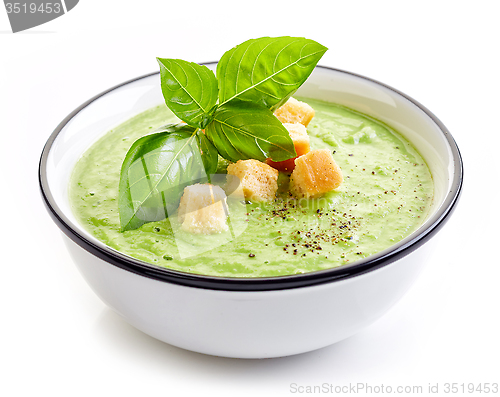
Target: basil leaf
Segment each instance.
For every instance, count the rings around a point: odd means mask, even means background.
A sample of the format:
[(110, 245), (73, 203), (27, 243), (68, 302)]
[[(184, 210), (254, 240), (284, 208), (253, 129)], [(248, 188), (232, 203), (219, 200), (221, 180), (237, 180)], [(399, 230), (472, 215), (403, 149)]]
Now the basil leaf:
[(257, 39), (251, 39), (235, 47), (224, 54), (217, 65), (217, 77), (219, 81), (219, 103), (222, 105), (237, 98), (241, 100), (251, 101), (273, 110), (282, 104), (303, 84), (327, 49), (327, 48), (312, 40), (294, 37), (280, 37), (274, 38), (264, 37)]
[(201, 151), (202, 155), (202, 160), (207, 174), (210, 180), (211, 175), (215, 174), (217, 170), (218, 164), (218, 151), (212, 143), (208, 138), (204, 132), (198, 131), (196, 136), (198, 145)]
[(241, 159), (257, 159), (263, 161), (267, 158), (277, 161), (282, 161), (296, 156), (294, 145), (287, 130), (283, 125), (273, 114), (270, 110), (260, 105), (250, 102), (234, 100), (218, 108), (215, 113), (213, 121), (206, 127), (206, 133), (222, 157), (232, 161), (237, 161)]
[(210, 122), (212, 114), (216, 106), (218, 91), (218, 84), (215, 76), (213, 72), (205, 66), (177, 59), (168, 59), (156, 58), (160, 66), (161, 88), (166, 104), (174, 114), (189, 125), (200, 128), (204, 128)]
[(195, 128), (184, 124), (170, 124), (151, 134), (138, 139), (129, 150), (122, 165), (120, 177), (118, 202), (120, 217), (121, 231), (135, 229), (146, 223), (163, 219), (176, 209), (184, 187), (199, 182), (203, 183), (208, 180), (205, 168), (206, 161), (210, 170), (217, 168), (217, 162), (210, 164), (210, 160), (204, 160), (205, 153), (201, 153)]

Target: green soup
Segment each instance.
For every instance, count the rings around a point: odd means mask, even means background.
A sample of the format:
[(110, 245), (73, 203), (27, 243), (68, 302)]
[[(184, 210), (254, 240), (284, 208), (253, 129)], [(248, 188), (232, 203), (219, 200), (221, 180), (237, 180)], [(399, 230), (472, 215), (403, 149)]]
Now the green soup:
[[(129, 148), (134, 141), (164, 124), (177, 121), (170, 111), (163, 105), (145, 111), (110, 131), (94, 144), (77, 162), (70, 183), (70, 202), (76, 217), (89, 232), (109, 246), (132, 257), (160, 266), (191, 273), (230, 277), (263, 277), (296, 274), (341, 266), (376, 253), (392, 245), (412, 233), (426, 218), (433, 196), (433, 181), (429, 170), (423, 159), (406, 139), (389, 127), (367, 116), (333, 104), (305, 99), (317, 112), (308, 127), (312, 149), (329, 148), (343, 173), (344, 183), (337, 189), (316, 200), (295, 200), (288, 195), (288, 175), (280, 174), (277, 198), (274, 202), (258, 203), (230, 200), (229, 206), (230, 222), (234, 225), (229, 231), (211, 235), (198, 235), (178, 230), (175, 217), (145, 224), (137, 230), (120, 232), (118, 205), (118, 188), (121, 164)], [(224, 162), (220, 161), (220, 170), (224, 171)]]

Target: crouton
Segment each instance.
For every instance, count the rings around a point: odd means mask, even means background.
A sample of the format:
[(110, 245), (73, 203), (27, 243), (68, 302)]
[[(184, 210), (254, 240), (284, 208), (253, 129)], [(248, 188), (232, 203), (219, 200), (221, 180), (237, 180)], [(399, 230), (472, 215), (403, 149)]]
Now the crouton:
[(283, 123), (284, 127), (287, 129), (294, 144), (295, 150), (297, 154), (297, 157), (282, 161), (278, 162), (275, 162), (270, 159), (265, 160), (267, 164), (280, 171), (291, 173), (295, 167), (295, 159), (300, 156), (309, 152), (310, 150), (309, 136), (308, 136), (306, 128), (303, 124), (297, 123)]
[(290, 97), (287, 102), (277, 109), (275, 110), (274, 115), (283, 123), (298, 123), (302, 124), (306, 127), (314, 116), (315, 112), (311, 106), (304, 102), (299, 101), (292, 97)]
[(278, 186), (277, 183), (279, 172), (275, 169), (264, 163), (253, 159), (248, 160), (240, 160), (234, 164), (230, 164), (227, 169), (229, 175), (233, 175), (239, 178), (241, 189), (236, 190), (235, 193), (239, 191), (243, 194), (246, 199), (258, 202), (274, 200)]
[(196, 234), (210, 234), (217, 233), (228, 230), (228, 226), (226, 221), (227, 215), (226, 194), (220, 187), (209, 184), (194, 184), (185, 188), (178, 210), (178, 218), (181, 224), (181, 229)]
[(297, 197), (316, 198), (340, 186), (343, 181), (342, 173), (340, 168), (334, 160), (330, 149), (320, 149), (311, 151), (303, 156), (298, 157), (295, 161), (295, 168), (291, 176), (290, 183), (290, 191)]

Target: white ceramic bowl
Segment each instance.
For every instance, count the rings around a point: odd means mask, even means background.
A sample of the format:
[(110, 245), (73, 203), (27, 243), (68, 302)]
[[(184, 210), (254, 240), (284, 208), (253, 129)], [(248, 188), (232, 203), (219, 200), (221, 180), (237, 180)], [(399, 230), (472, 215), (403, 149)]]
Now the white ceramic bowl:
[[(397, 302), (413, 283), (425, 263), (434, 235), (448, 219), (458, 200), (461, 191), (463, 171), (461, 158), (454, 140), (440, 121), (422, 105), (393, 88), (359, 75), (318, 66), (296, 95), (333, 102), (358, 110), (390, 125), (403, 134), (420, 152), (430, 167), (435, 184), (435, 195), (431, 214), (422, 226), (408, 237), (386, 250), (357, 262), (338, 268), (291, 276), (247, 279), (214, 277), (183, 273), (158, 267), (127, 256), (103, 244), (82, 228), (71, 212), (68, 200), (68, 184), (71, 171), (82, 153), (104, 133), (134, 115), (153, 106), (163, 103), (158, 73), (143, 76), (112, 88), (93, 98), (71, 113), (56, 129), (49, 139), (42, 153), (39, 172), (42, 196), (52, 218), (64, 233), (66, 245), (82, 275), (100, 298), (132, 325), (153, 337), (182, 348), (212, 355), (243, 358), (265, 358), (292, 355), (317, 349), (347, 338), (375, 321)], [(215, 69), (216, 63), (209, 63), (208, 67)]]

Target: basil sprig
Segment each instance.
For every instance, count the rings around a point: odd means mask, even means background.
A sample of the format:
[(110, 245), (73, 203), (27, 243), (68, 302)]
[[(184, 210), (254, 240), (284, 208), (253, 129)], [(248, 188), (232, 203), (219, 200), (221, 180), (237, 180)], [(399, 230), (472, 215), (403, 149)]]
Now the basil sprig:
[(287, 130), (272, 112), (284, 103), (307, 79), (327, 48), (312, 40), (293, 37), (264, 37), (246, 41), (225, 53), (217, 64), (217, 76), (205, 66), (177, 59), (156, 58), (160, 66), (161, 88), (166, 104), (175, 115), (187, 124), (171, 124), (137, 140), (129, 150), (122, 165), (119, 189), (119, 206), (121, 230), (125, 231), (138, 228), (145, 223), (163, 219), (176, 208), (185, 186), (195, 183), (210, 181), (210, 175), (215, 173), (219, 155), (231, 161), (250, 159), (282, 161), (296, 156), (295, 148)]

